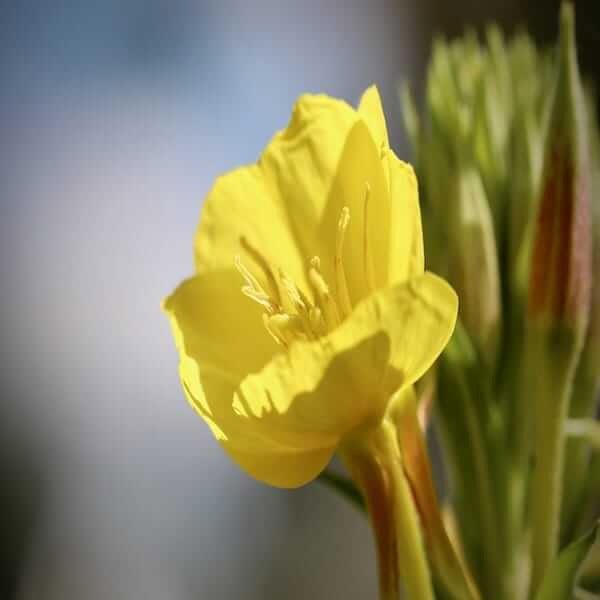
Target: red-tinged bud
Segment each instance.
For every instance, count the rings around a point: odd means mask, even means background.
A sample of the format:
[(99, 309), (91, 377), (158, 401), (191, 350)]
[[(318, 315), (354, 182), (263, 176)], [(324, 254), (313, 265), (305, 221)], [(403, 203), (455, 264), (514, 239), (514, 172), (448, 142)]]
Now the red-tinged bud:
[(573, 7), (569, 4), (563, 4), (561, 15), (558, 73), (546, 145), (530, 277), (529, 296), (529, 315), (532, 322), (545, 328), (572, 331), (578, 341), (583, 341), (589, 318), (592, 268), (590, 193), (590, 163), (585, 102), (576, 59)]

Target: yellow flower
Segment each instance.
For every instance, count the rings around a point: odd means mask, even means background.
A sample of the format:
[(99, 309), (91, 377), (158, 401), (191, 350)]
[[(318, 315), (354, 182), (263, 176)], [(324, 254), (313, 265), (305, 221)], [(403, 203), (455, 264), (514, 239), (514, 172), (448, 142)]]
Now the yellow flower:
[(337, 447), (381, 422), (392, 394), (418, 380), (438, 356), (452, 334), (457, 310), (457, 296), (445, 281), (424, 270), (422, 235), (416, 180), (411, 167), (399, 160), (390, 148), (378, 91), (373, 87), (365, 92), (358, 109), (326, 96), (303, 96), (297, 101), (288, 127), (275, 135), (256, 164), (238, 169), (219, 178), (205, 201), (195, 243), (196, 276), (182, 283), (165, 302), (180, 356), (180, 377), (188, 400), (207, 423), (229, 456), (254, 478), (278, 487), (297, 487), (315, 478), (330, 460)]

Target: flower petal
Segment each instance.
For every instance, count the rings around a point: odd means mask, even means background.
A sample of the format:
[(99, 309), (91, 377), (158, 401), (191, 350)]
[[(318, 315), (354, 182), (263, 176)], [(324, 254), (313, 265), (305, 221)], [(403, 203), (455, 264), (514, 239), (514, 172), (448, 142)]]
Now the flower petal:
[(247, 473), (257, 480), (279, 488), (297, 488), (314, 480), (327, 465), (330, 461), (335, 451), (334, 447), (309, 451), (274, 451), (259, 447), (255, 452), (240, 448), (228, 442), (221, 442), (224, 449), (233, 461)]
[[(296, 243), (305, 257), (319, 256), (325, 280), (335, 295), (334, 285), (336, 280), (334, 267), (338, 224), (344, 207), (350, 208), (350, 222), (344, 245), (344, 262), (351, 267), (346, 270), (350, 298), (353, 303), (366, 295), (362, 254), (364, 200), (367, 180), (379, 198), (386, 192), (376, 149), (365, 124), (354, 109), (344, 102), (321, 96), (304, 95), (296, 103), (288, 128), (274, 137), (261, 158), (260, 166), (271, 191), (285, 207), (294, 231)], [(387, 259), (378, 263), (380, 272), (387, 269)], [(383, 231), (390, 229), (387, 223)]]
[[(262, 436), (260, 432), (249, 426), (247, 420), (233, 410), (231, 403), (235, 388), (231, 386), (226, 377), (220, 376), (209, 370), (202, 370), (201, 384), (198, 369), (194, 380), (189, 364), (182, 358), (180, 369), (180, 376), (187, 399), (199, 415), (203, 418), (222, 447), (233, 461), (253, 478), (276, 487), (293, 488), (306, 484), (317, 477), (330, 460), (335, 450), (335, 443), (313, 449), (300, 448), (279, 443), (271, 438)], [(210, 414), (205, 408), (205, 395), (213, 400)], [(216, 398), (220, 398), (221, 402), (215, 403)], [(308, 442), (312, 438), (308, 437), (303, 441)], [(197, 383), (189, 386), (191, 380)]]
[[(325, 249), (319, 227), (330, 198), (330, 193), (340, 169), (349, 133), (360, 118), (357, 112), (345, 102), (321, 95), (303, 95), (296, 103), (288, 126), (273, 137), (256, 165), (243, 167), (219, 178), (205, 201), (195, 241), (195, 263), (198, 272), (231, 266), (236, 255), (244, 255), (240, 248), (240, 239), (244, 238), (253, 247), (259, 249), (275, 271), (281, 268), (310, 296), (310, 287), (306, 280), (306, 270), (309, 259), (315, 255), (321, 256), (335, 247), (335, 237), (342, 204), (335, 216), (335, 224), (326, 232)], [(356, 192), (363, 198), (366, 177), (362, 177)], [(252, 271), (262, 285), (266, 284), (262, 275)]]
[(411, 385), (421, 378), (434, 362), (447, 344), (454, 330), (458, 311), (458, 297), (450, 285), (443, 279), (429, 272), (425, 273), (391, 289), (403, 290), (402, 296), (410, 299), (404, 308), (400, 307), (400, 297), (390, 299), (390, 302), (395, 303), (395, 315), (390, 317), (390, 326), (388, 333), (393, 343), (391, 361), (392, 366), (404, 375), (403, 385)]
[(224, 437), (222, 429), (231, 409), (232, 396), (239, 384), (248, 373), (259, 371), (279, 349), (266, 332), (262, 323), (260, 307), (242, 294), (240, 287), (240, 276), (234, 269), (209, 272), (184, 281), (164, 303), (163, 308), (169, 317), (175, 342), (180, 356), (179, 375), (187, 397), (194, 408), (207, 422), (217, 437)]
[(299, 246), (306, 257), (318, 254), (320, 242), (316, 229), (321, 220), (349, 133), (359, 118), (355, 110), (345, 102), (321, 95), (303, 95), (297, 101), (287, 128), (275, 135), (265, 150), (259, 162), (262, 173), (273, 197), (285, 210)]
[(390, 149), (383, 158), (389, 177), (389, 185), (391, 200), (391, 218), (393, 225), (393, 235), (390, 240), (389, 277), (389, 283), (395, 283), (402, 282), (414, 276), (422, 274), (424, 270), (424, 260), (423, 239), (417, 181), (412, 167), (398, 158)]
[(234, 403), (234, 409), (248, 420), (248, 425), (265, 436), (275, 439), (283, 431), (289, 436), (323, 435), (344, 436), (356, 428), (376, 423), (382, 416), (392, 393), (398, 389), (415, 382), (431, 365), (445, 346), (453, 330), (458, 306), (456, 294), (445, 281), (429, 272), (406, 283), (379, 291), (358, 305), (348, 320), (326, 338), (313, 342), (298, 342), (292, 345), (288, 352), (277, 355), (260, 373), (249, 375), (240, 385)]
[[(387, 165), (383, 166), (376, 140), (387, 139), (378, 93), (373, 87), (363, 99), (361, 116), (345, 102), (322, 96), (303, 95), (296, 104), (288, 127), (274, 136), (256, 165), (240, 168), (218, 179), (206, 200), (195, 242), (195, 259), (197, 272), (229, 267), (237, 254), (250, 261), (254, 258), (245, 256), (239, 241), (244, 238), (252, 248), (257, 248), (276, 272), (280, 267), (311, 297), (306, 275), (308, 260), (315, 255), (321, 256), (325, 279), (331, 284), (335, 281), (334, 264), (338, 223), (343, 207), (350, 209), (350, 224), (346, 235), (343, 257), (351, 302), (357, 303), (372, 291), (367, 269), (372, 269), (375, 288), (387, 284), (391, 215)], [(251, 271), (264, 287), (267, 283), (263, 272), (259, 269)], [(365, 261), (365, 242), (368, 248), (368, 255)]]
[[(337, 227), (343, 207), (349, 208), (350, 222), (346, 232), (343, 250), (343, 260), (350, 298), (353, 305), (358, 303), (376, 289), (386, 286), (388, 282), (388, 269), (390, 233), (395, 224), (390, 220), (391, 201), (379, 151), (365, 122), (359, 119), (347, 136), (336, 174), (330, 189), (326, 207), (318, 229), (318, 236), (322, 243), (323, 271), (330, 280), (335, 281), (334, 262)], [(370, 268), (373, 275), (371, 284), (368, 272)]]
[(170, 318), (177, 347), (180, 352), (206, 369), (227, 374), (234, 384), (251, 372), (260, 370), (279, 349), (263, 327), (261, 307), (241, 293), (243, 281), (236, 269), (231, 268), (198, 275), (185, 281), (164, 301), (163, 308)]
[(389, 147), (389, 142), (386, 122), (381, 99), (379, 92), (376, 86), (372, 84), (363, 94), (359, 103), (358, 112), (367, 124), (374, 141), (378, 149), (384, 147)]
[(265, 437), (248, 425), (247, 419), (233, 411), (232, 402), (236, 390), (244, 376), (261, 368), (279, 349), (263, 327), (259, 306), (241, 294), (239, 273), (233, 270), (220, 270), (197, 276), (182, 283), (164, 303), (164, 308), (169, 316), (180, 357), (179, 374), (187, 399), (195, 410), (207, 423), (215, 436), (229, 455), (253, 477), (279, 487), (297, 487), (316, 477), (329, 460), (334, 450), (336, 438), (318, 436), (305, 436), (303, 440), (289, 439), (282, 434)]
[(195, 239), (195, 264), (197, 273), (205, 273), (212, 270), (229, 269), (234, 265), (235, 257), (239, 255), (244, 265), (249, 268), (263, 287), (269, 285), (264, 270), (257, 265), (255, 256), (247, 254), (247, 246), (258, 249), (271, 268), (284, 265), (287, 272), (299, 285), (305, 285), (305, 259), (297, 245), (283, 196), (272, 191), (258, 164), (239, 168), (217, 179), (205, 201)]

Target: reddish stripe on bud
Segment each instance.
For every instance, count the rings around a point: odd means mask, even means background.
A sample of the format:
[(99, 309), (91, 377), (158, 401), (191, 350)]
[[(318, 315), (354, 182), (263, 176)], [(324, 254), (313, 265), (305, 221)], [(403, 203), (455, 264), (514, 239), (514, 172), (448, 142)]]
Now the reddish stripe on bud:
[(577, 324), (588, 319), (591, 295), (591, 218), (588, 168), (576, 169), (573, 163), (573, 152), (564, 144), (555, 144), (549, 154), (550, 158), (545, 173), (537, 220), (537, 233), (534, 245), (530, 283), (529, 308), (531, 316), (546, 319), (551, 323)]

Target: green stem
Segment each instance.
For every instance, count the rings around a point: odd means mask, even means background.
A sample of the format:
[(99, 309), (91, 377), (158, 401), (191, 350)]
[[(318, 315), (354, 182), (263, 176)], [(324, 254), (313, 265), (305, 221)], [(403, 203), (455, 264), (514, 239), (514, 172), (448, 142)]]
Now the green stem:
[(518, 385), (513, 397), (516, 401), (513, 405), (512, 420), (507, 428), (509, 453), (512, 448), (512, 461), (510, 467), (508, 491), (510, 491), (509, 504), (512, 508), (514, 523), (513, 529), (520, 529), (524, 512), (526, 489), (526, 484), (532, 447), (532, 408), (530, 399), (535, 393), (535, 386), (530, 386), (532, 377), (535, 373), (536, 366), (528, 364), (528, 356), (525, 357), (526, 365), (522, 372), (515, 371), (515, 380), (525, 379), (521, 389)]
[[(588, 441), (575, 437), (567, 439), (563, 475), (563, 496), (564, 502), (562, 510), (562, 521), (563, 529), (562, 533), (565, 539), (572, 536), (572, 531), (584, 494), (590, 459), (590, 449)], [(590, 376), (586, 369), (578, 368), (575, 378), (573, 393), (569, 414), (570, 418), (579, 419), (593, 417), (596, 403), (598, 385), (597, 378)]]
[(532, 339), (531, 354), (533, 370), (531, 374), (537, 384), (534, 389), (535, 430), (534, 438), (536, 466), (533, 474), (532, 489), (532, 545), (531, 549), (532, 569), (532, 592), (536, 591), (550, 563), (558, 552), (561, 500), (564, 446), (564, 425), (571, 395), (576, 361), (571, 340), (559, 335), (549, 336), (532, 330)]
[(498, 562), (498, 550), (500, 546), (499, 536), (497, 530), (497, 521), (488, 452), (483, 436), (482, 426), (477, 417), (473, 404), (474, 399), (467, 390), (465, 397), (465, 401), (463, 405), (466, 428), (469, 435), (469, 441), (472, 447), (474, 472), (477, 480), (479, 500), (478, 501), (482, 531), (484, 541), (483, 547), (486, 584), (488, 588), (500, 575), (497, 570)]
[(409, 600), (435, 600), (419, 519), (412, 494), (402, 466), (402, 461), (394, 430), (388, 423), (382, 423), (377, 427), (348, 442), (340, 452), (353, 478), (362, 490), (366, 501), (377, 545), (380, 593), (381, 600), (399, 600), (398, 577), (400, 573)]
[(509, 600), (527, 597), (529, 579), (528, 542), (525, 521), (527, 507), (531, 458), (533, 447), (533, 408), (531, 399), (534, 394), (538, 365), (534, 364), (527, 350), (527, 344), (524, 330), (521, 323), (522, 305), (518, 298), (514, 298), (512, 304), (513, 317), (508, 344), (506, 348), (507, 366), (501, 392), (504, 405), (507, 409), (507, 419), (503, 429), (502, 441), (506, 456), (498, 468), (499, 478), (497, 492), (502, 497), (499, 517), (501, 521), (503, 563), (505, 572), (503, 578), (503, 597)]
[(379, 595), (380, 600), (399, 600), (399, 579), (395, 530), (392, 505), (393, 500), (389, 477), (385, 468), (375, 453), (370, 452), (365, 447), (349, 448), (341, 453), (343, 459), (352, 478), (361, 491), (364, 499), (375, 539), (378, 573)]
[[(475, 570), (484, 598), (493, 593), (497, 598), (504, 598), (504, 578), (506, 570), (502, 562), (502, 539), (505, 533), (505, 528), (500, 518), (500, 509), (502, 505), (495, 494), (492, 459), (498, 461), (502, 454), (489, 424), (489, 416), (477, 409), (489, 410), (492, 399), (484, 381), (480, 381), (481, 366), (467, 336), (458, 325), (455, 333), (440, 362), (440, 389), (437, 406), (443, 427), (444, 440), (452, 460), (453, 482), (461, 506), (457, 513), (467, 556)], [(506, 597), (514, 598), (507, 593)], [(486, 543), (478, 543), (482, 539)]]
[(419, 519), (409, 485), (400, 462), (398, 463), (392, 472), (392, 482), (395, 498), (395, 516), (397, 537), (402, 540), (402, 556), (401, 573), (410, 600), (434, 600), (434, 595), (420, 527)]

